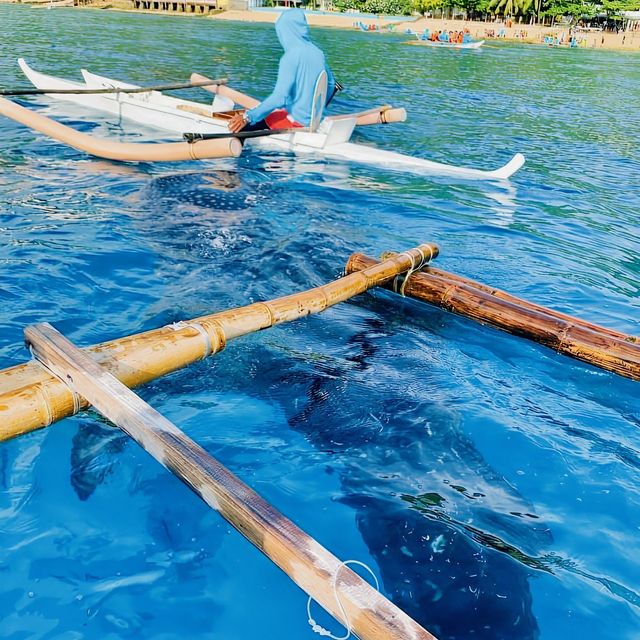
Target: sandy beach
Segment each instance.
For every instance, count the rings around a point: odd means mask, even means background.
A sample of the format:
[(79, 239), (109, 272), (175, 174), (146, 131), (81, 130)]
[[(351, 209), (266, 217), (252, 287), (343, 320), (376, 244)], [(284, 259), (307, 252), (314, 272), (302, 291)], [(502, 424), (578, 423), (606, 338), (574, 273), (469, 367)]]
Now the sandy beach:
[[(545, 26), (513, 23), (510, 27), (501, 21), (495, 22), (487, 22), (408, 17), (404, 22), (382, 16), (376, 18), (366, 17), (356, 13), (306, 13), (309, 25), (328, 28), (355, 29), (358, 22), (379, 27), (394, 25), (395, 33), (403, 33), (407, 28), (419, 33), (425, 29), (436, 30), (458, 31), (468, 29), (474, 39), (543, 45), (545, 36), (563, 38), (566, 43), (569, 35), (567, 26)], [(630, 51), (640, 51), (640, 28), (639, 30), (616, 33), (597, 31), (579, 31), (575, 34), (581, 48)], [(201, 16), (208, 19), (247, 22), (274, 23), (280, 14), (279, 10), (262, 9), (257, 11), (228, 10)], [(193, 16), (194, 14), (182, 12), (134, 9), (128, 0), (94, 0), (81, 7), (105, 10), (159, 13), (178, 16)], [(22, 0), (26, 3), (43, 6), (52, 2), (57, 7), (74, 0)], [(0, 0), (0, 3), (11, 3), (19, 0)]]
[[(360, 21), (368, 25), (372, 24), (382, 27), (392, 24), (396, 24), (395, 31), (402, 33), (408, 28), (419, 33), (425, 29), (436, 30), (458, 31), (468, 29), (474, 39), (482, 39), (542, 45), (545, 36), (550, 35), (555, 37), (568, 36), (568, 27), (519, 24), (515, 23), (510, 27), (501, 22), (486, 22), (432, 19), (412, 19), (408, 17), (406, 22), (399, 22), (382, 17), (374, 19), (361, 17), (357, 14), (317, 14), (311, 13), (306, 16), (311, 26), (355, 29), (355, 23)], [(640, 50), (640, 31), (632, 31), (617, 34), (607, 32), (594, 31), (576, 33), (580, 47), (596, 49), (636, 51)], [(275, 22), (280, 11), (227, 11), (211, 17), (209, 19), (253, 22)], [(505, 31), (503, 37), (491, 37), (491, 33), (498, 34), (501, 30)]]

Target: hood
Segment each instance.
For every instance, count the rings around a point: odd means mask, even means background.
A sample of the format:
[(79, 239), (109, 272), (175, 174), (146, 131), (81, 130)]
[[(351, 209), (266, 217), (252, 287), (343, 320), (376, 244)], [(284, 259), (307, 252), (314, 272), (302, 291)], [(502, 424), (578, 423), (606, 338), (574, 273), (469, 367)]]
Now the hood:
[(286, 50), (300, 41), (309, 41), (309, 31), (306, 17), (303, 10), (299, 9), (289, 9), (282, 12), (276, 23), (276, 32), (282, 47)]

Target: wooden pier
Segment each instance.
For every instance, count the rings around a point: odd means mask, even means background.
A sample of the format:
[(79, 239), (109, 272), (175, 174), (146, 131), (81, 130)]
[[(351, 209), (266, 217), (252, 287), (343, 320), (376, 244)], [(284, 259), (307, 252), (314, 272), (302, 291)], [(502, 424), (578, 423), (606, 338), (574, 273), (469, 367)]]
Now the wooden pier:
[(181, 13), (207, 15), (219, 11), (226, 8), (226, 2), (222, 0), (132, 0), (133, 7), (137, 10), (170, 12)]

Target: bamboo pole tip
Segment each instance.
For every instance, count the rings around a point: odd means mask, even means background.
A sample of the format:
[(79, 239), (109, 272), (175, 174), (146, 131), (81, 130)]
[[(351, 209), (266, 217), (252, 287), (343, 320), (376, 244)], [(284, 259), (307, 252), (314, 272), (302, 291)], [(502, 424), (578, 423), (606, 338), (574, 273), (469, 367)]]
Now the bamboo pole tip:
[(229, 144), (229, 149), (231, 157), (238, 157), (241, 155), (243, 147), (242, 144), (238, 138), (231, 138)]
[[(416, 247), (403, 252), (402, 253), (406, 255), (410, 255), (425, 264), (436, 258), (439, 254), (439, 246), (434, 243), (422, 243)], [(362, 270), (363, 267), (359, 265), (365, 255), (360, 252), (354, 252), (349, 258), (344, 269), (347, 274)], [(397, 252), (387, 251), (382, 253), (381, 260), (384, 261), (399, 255)]]
[(358, 270), (356, 264), (360, 258), (364, 255), (360, 252), (353, 252), (349, 257), (345, 266), (345, 273), (350, 274)]

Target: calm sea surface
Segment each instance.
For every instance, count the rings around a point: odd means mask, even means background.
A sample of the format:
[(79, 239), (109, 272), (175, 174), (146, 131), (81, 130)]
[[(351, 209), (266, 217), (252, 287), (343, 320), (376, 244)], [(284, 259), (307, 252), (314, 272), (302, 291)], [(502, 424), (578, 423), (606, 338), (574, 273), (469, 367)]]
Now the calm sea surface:
[[(636, 335), (640, 333), (640, 55), (491, 45), (477, 52), (435, 51), (402, 45), (402, 37), (319, 29), (312, 32), (347, 89), (332, 109), (354, 110), (388, 102), (408, 108), (407, 124), (358, 130), (356, 140), (445, 162), (492, 169), (521, 150), (529, 160), (509, 185), (483, 184), (286, 155), (248, 154), (238, 161), (128, 166), (90, 158), (0, 118), (0, 369), (27, 360), (21, 332), (30, 323), (50, 321), (81, 346), (318, 285), (336, 277), (353, 250), (375, 255), (433, 240), (442, 246), (438, 265), (548, 306)], [(640, 637), (640, 385), (556, 354), (545, 348), (382, 291), (301, 321), (234, 341), (222, 354), (142, 388), (141, 395), (336, 555), (365, 562), (376, 572), (385, 594), (442, 639), (636, 638)], [(141, 449), (94, 414), (85, 414), (0, 445), (0, 635), (3, 639), (60, 638), (311, 639), (302, 591)], [(231, 78), (237, 87), (263, 97), (274, 82), (279, 49), (273, 28), (200, 19), (0, 5), (0, 85), (26, 86), (15, 60), (22, 55), (39, 71), (77, 79), (81, 67), (119, 79), (150, 84), (185, 80), (192, 71)], [(23, 101), (81, 130), (122, 140), (158, 139), (161, 134), (57, 102)], [(315, 618), (341, 635), (337, 626), (315, 610)]]

